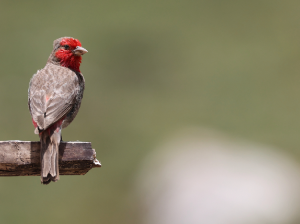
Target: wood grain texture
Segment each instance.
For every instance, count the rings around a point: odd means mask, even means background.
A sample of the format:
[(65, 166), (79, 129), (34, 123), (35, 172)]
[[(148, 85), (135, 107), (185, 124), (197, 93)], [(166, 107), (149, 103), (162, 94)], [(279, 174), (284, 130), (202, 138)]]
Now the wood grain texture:
[[(40, 142), (21, 141), (13, 140), (11, 141), (0, 141), (0, 176), (40, 176)], [(101, 167), (100, 162), (96, 158), (96, 152), (92, 147), (90, 142), (61, 142), (59, 150), (59, 167), (60, 175), (82, 175), (86, 174), (89, 170), (95, 167)]]

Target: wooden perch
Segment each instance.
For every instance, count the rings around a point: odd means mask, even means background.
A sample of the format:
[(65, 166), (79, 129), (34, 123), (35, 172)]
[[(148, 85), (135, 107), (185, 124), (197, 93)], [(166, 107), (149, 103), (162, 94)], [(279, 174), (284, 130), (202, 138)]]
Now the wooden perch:
[[(21, 141), (13, 140), (11, 141), (0, 141), (0, 176), (40, 176), (40, 142)], [(86, 174), (89, 170), (95, 167), (101, 167), (100, 162), (96, 158), (96, 152), (92, 147), (90, 142), (61, 142), (59, 150), (60, 150), (59, 161), (59, 169), (60, 175), (82, 175)]]

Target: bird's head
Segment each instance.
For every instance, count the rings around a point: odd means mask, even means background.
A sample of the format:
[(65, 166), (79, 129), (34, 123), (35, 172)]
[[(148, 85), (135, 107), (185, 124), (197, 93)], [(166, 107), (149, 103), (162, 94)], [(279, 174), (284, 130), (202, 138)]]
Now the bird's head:
[(82, 57), (81, 56), (89, 51), (82, 47), (80, 41), (76, 39), (69, 37), (63, 37), (54, 41), (53, 46), (53, 51), (48, 60), (49, 60), (53, 62), (58, 63), (62, 66), (67, 67), (73, 70), (80, 72), (80, 69), (79, 69)]

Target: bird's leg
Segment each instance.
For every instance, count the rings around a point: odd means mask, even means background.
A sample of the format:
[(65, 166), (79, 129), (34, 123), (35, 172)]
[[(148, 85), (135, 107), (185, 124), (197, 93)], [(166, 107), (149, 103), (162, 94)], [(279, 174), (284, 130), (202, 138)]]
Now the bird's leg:
[(62, 138), (60, 138), (60, 142), (63, 142), (62, 135), (62, 133), (60, 137)]

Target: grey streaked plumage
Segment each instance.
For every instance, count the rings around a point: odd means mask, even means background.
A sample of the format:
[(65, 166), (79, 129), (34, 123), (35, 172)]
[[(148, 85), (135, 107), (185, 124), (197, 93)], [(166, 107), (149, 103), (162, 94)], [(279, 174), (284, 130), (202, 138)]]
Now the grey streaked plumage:
[[(85, 80), (81, 73), (60, 65), (59, 60), (54, 54), (61, 48), (60, 43), (62, 39), (61, 37), (53, 42), (53, 50), (47, 62), (46, 66), (35, 74), (30, 81), (28, 93), (28, 105), (33, 121), (37, 123), (35, 131), (36, 134), (40, 134), (41, 148), (41, 182), (46, 185), (52, 181), (56, 181), (59, 179), (58, 160), (59, 152), (58, 154), (59, 145), (61, 138), (61, 128), (67, 127), (73, 120), (77, 114), (80, 107), (84, 89)], [(63, 118), (62, 125), (59, 123)]]

